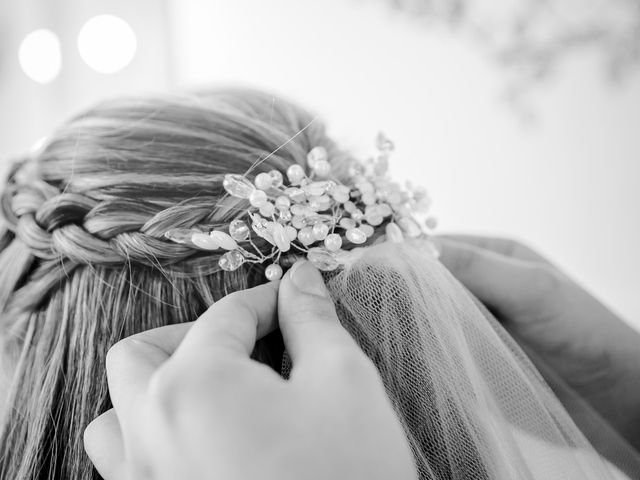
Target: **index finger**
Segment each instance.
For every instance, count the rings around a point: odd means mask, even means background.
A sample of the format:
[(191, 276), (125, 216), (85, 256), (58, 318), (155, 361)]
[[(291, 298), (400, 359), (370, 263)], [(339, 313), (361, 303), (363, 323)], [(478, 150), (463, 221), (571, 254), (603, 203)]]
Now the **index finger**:
[(171, 357), (179, 351), (200, 355), (204, 353), (210, 354), (239, 355), (249, 356), (257, 339), (276, 329), (277, 323), (276, 313), (278, 281), (231, 294), (216, 302), (194, 322), (167, 326), (146, 331), (127, 338), (117, 343), (109, 352), (107, 359), (107, 376), (110, 394), (114, 407), (126, 425), (129, 411), (136, 410), (131, 406), (145, 393), (151, 376)]
[(238, 356), (248, 357), (253, 350), (256, 340), (275, 330), (277, 326), (277, 304), (279, 281), (232, 293), (223, 298), (210, 307), (195, 323), (182, 342), (177, 351), (194, 352), (198, 354), (206, 353), (211, 355)]

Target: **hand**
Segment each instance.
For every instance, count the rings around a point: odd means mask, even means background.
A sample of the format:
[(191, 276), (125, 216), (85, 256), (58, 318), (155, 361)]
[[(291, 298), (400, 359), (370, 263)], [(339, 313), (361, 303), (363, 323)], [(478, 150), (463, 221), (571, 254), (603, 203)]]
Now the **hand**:
[[(121, 341), (110, 350), (107, 359), (108, 382), (114, 408), (91, 423), (85, 431), (85, 449), (105, 480), (142, 479), (314, 479), (416, 479), (414, 462), (407, 439), (387, 397), (375, 367), (340, 324), (319, 272), (308, 262), (300, 262), (278, 283), (272, 283), (229, 295), (212, 306), (192, 325), (173, 325), (145, 332)], [(249, 357), (257, 338), (276, 328), (278, 322), (294, 366), (289, 380)]]
[(579, 393), (635, 447), (640, 447), (640, 333), (633, 329), (544, 258), (524, 245), (509, 240), (468, 236), (438, 236), (442, 248), (441, 260), (458, 279), (493, 312), (515, 339), (529, 347), (552, 367), (566, 383)]

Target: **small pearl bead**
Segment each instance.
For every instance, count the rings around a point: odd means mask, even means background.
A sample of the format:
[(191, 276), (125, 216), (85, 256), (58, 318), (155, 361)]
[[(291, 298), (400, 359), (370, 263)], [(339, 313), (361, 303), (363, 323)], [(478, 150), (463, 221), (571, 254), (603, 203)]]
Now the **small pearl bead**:
[(294, 241), (297, 237), (298, 231), (292, 226), (289, 225), (285, 227), (285, 232), (290, 242)]
[(366, 220), (369, 224), (373, 226), (377, 226), (383, 223), (384, 218), (380, 215), (374, 214), (366, 216)]
[(275, 206), (271, 203), (270, 202), (266, 202), (260, 207), (259, 212), (262, 216), (267, 217), (271, 217), (275, 212)]
[(298, 238), (303, 245), (308, 245), (314, 242), (315, 241), (315, 237), (313, 233), (313, 229), (310, 227), (303, 227), (298, 233)]
[(257, 207), (262, 207), (267, 201), (267, 195), (264, 191), (260, 190), (255, 190), (249, 195), (249, 200), (252, 206)]
[(283, 273), (283, 271), (280, 265), (276, 264), (271, 264), (265, 268), (265, 277), (270, 281), (274, 281), (278, 280), (282, 277)]
[(261, 173), (256, 176), (256, 177), (254, 182), (256, 187), (261, 190), (267, 190), (271, 188), (273, 183), (272, 177), (267, 173)]
[(287, 176), (289, 180), (292, 184), (296, 184), (300, 183), (305, 176), (304, 168), (299, 164), (295, 164), (290, 166), (287, 170)]
[(319, 241), (325, 239), (328, 234), (329, 228), (326, 224), (322, 223), (316, 223), (312, 228), (315, 239)]
[(314, 172), (319, 176), (322, 177), (326, 177), (330, 174), (331, 170), (331, 166), (329, 162), (325, 160), (320, 160), (315, 163), (315, 164), (313, 168)]
[(279, 171), (275, 170), (272, 170), (268, 173), (271, 178), (272, 182), (272, 186), (278, 188), (282, 186), (283, 182), (283, 176)]
[(327, 152), (325, 148), (320, 146), (316, 146), (310, 151), (307, 156), (307, 163), (309, 167), (314, 168), (318, 161), (326, 161), (328, 156)]
[(276, 198), (275, 203), (276, 208), (280, 210), (284, 210), (289, 208), (291, 204), (290, 198), (284, 195), (281, 195)]
[(336, 251), (340, 249), (342, 245), (342, 239), (339, 234), (333, 233), (327, 236), (324, 241), (325, 247), (330, 251)]
[(367, 237), (363, 231), (358, 228), (351, 228), (346, 231), (346, 238), (351, 242), (355, 244), (361, 244), (365, 242)]
[(367, 237), (371, 237), (374, 233), (374, 229), (371, 225), (365, 224), (361, 224), (358, 228), (363, 232), (364, 232)]

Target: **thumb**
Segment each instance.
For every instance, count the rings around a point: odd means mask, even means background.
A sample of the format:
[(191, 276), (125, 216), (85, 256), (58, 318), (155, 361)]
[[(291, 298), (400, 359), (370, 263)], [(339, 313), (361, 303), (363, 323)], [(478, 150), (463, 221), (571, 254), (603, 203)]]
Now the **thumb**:
[(466, 243), (440, 238), (441, 255), (440, 260), (460, 282), (464, 284), (476, 297), (495, 312), (506, 319), (515, 321), (526, 320), (529, 314), (535, 311), (538, 316), (546, 309), (551, 310), (561, 287), (558, 273), (550, 265), (510, 257)]
[(335, 308), (319, 271), (309, 261), (300, 261), (295, 264), (281, 281), (279, 290), (278, 303), (278, 314), (280, 327), (287, 350), (296, 366), (311, 360), (329, 349), (334, 353), (338, 349), (358, 350), (357, 346), (349, 334), (341, 325), (336, 314)]

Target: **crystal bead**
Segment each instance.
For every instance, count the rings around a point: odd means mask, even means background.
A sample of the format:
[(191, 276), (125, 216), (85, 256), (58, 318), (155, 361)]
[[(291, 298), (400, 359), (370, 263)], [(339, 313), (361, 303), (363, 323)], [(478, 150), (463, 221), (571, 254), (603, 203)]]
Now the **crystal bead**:
[(326, 195), (322, 195), (320, 196), (310, 197), (307, 207), (314, 212), (323, 211), (329, 209), (331, 205), (331, 199)]
[(191, 243), (191, 239), (194, 233), (198, 232), (191, 229), (183, 228), (174, 228), (164, 233), (165, 238), (179, 244), (187, 244)]
[(223, 181), (223, 186), (226, 191), (231, 195), (235, 197), (244, 199), (248, 198), (255, 189), (255, 187), (246, 178), (241, 175), (235, 174), (226, 174)]
[(229, 228), (229, 233), (234, 240), (239, 241), (243, 241), (248, 239), (250, 233), (249, 228), (245, 221), (239, 219), (235, 219), (230, 223)]
[(395, 147), (393, 142), (381, 132), (376, 136), (376, 146), (379, 151), (384, 152), (389, 152), (393, 151)]
[(345, 229), (355, 228), (357, 224), (355, 220), (348, 218), (344, 218), (340, 219), (339, 225)]
[(250, 202), (253, 207), (262, 207), (267, 201), (267, 195), (264, 191), (260, 190), (255, 190), (250, 194), (249, 199)]
[(359, 209), (354, 210), (356, 211), (351, 212), (351, 216), (355, 221), (359, 221), (363, 219), (364, 215), (364, 213)]
[(296, 202), (302, 202), (306, 200), (306, 195), (304, 191), (302, 189), (294, 187), (290, 187), (285, 190), (285, 194), (288, 196), (291, 201)]
[(292, 214), (297, 216), (304, 215), (307, 210), (307, 206), (300, 204), (295, 204), (291, 206), (290, 210)]
[(397, 222), (400, 227), (407, 236), (412, 237), (416, 237), (420, 235), (422, 231), (419, 225), (412, 218), (406, 217), (402, 217)]
[(402, 198), (400, 193), (396, 191), (393, 191), (388, 194), (387, 199), (388, 203), (392, 206), (395, 206), (402, 202)]
[(329, 180), (325, 182), (326, 184), (326, 193), (331, 194), (335, 191), (337, 187), (337, 183), (336, 182), (332, 180)]
[(373, 185), (370, 182), (366, 181), (358, 184), (357, 187), (363, 195), (364, 194), (373, 194), (375, 190)]
[(320, 160), (315, 163), (315, 164), (313, 168), (314, 173), (319, 176), (322, 177), (327, 177), (331, 172), (331, 165), (328, 161), (324, 160)]
[(284, 195), (282, 195), (277, 197), (275, 201), (275, 205), (277, 209), (282, 210), (288, 209), (291, 205), (291, 201), (290, 198)]
[(296, 240), (298, 232), (293, 226), (287, 225), (285, 228), (285, 232), (290, 242), (292, 242)]
[(324, 181), (316, 181), (318, 182), (313, 182), (305, 186), (304, 189), (307, 195), (313, 196), (317, 196), (322, 195), (327, 191), (327, 186), (328, 182)]
[(267, 202), (262, 205), (259, 209), (259, 212), (262, 216), (267, 217), (271, 217), (275, 212), (275, 207), (273, 203), (267, 201)]
[(326, 161), (328, 157), (328, 154), (325, 148), (321, 146), (316, 146), (308, 153), (307, 158), (307, 163), (312, 169), (316, 165), (318, 161)]
[(288, 167), (287, 172), (287, 178), (291, 184), (299, 184), (305, 176), (305, 172), (302, 166), (298, 164), (295, 164)]
[(280, 210), (280, 211), (278, 215), (279, 219), (284, 222), (288, 222), (291, 221), (292, 217), (292, 213), (287, 209), (285, 210)]
[(274, 222), (271, 226), (271, 234), (273, 238), (275, 246), (282, 252), (287, 252), (290, 248), (290, 241), (283, 225)]
[(380, 203), (379, 205), (378, 203), (378, 210), (377, 208), (378, 213), (384, 217), (390, 216), (393, 213), (391, 208), (388, 204), (384, 203)]
[(276, 170), (272, 170), (268, 172), (268, 173), (271, 178), (272, 184), (273, 187), (278, 188), (282, 186), (283, 184), (283, 174)]
[(295, 215), (291, 220), (291, 223), (293, 227), (297, 229), (301, 229), (307, 226), (307, 221), (304, 216), (299, 215)]
[(372, 205), (376, 202), (376, 198), (374, 194), (372, 193), (365, 193), (367, 194), (363, 194), (361, 199), (364, 204), (367, 205)]
[(337, 233), (332, 233), (327, 236), (324, 240), (324, 244), (328, 251), (334, 252), (340, 249), (342, 245), (342, 238)]
[(227, 250), (233, 250), (237, 248), (237, 242), (228, 234), (224, 232), (220, 231), (213, 231), (208, 234), (222, 249)]
[(361, 230), (356, 227), (355, 228), (351, 228), (347, 230), (345, 235), (347, 239), (351, 242), (355, 244), (361, 244), (365, 242), (367, 237), (365, 233)]
[(329, 228), (326, 224), (322, 223), (316, 223), (312, 228), (313, 234), (316, 240), (320, 241), (325, 239), (326, 238), (328, 234)]
[(344, 203), (344, 210), (349, 213), (351, 213), (357, 210), (357, 206), (352, 201), (348, 201)]
[(298, 231), (298, 239), (302, 244), (306, 246), (311, 244), (315, 242), (316, 240), (313, 231), (312, 227), (305, 227)]
[(254, 181), (256, 188), (260, 189), (261, 190), (269, 190), (272, 186), (272, 180), (271, 176), (267, 173), (261, 173), (256, 176)]
[(384, 220), (382, 216), (377, 214), (373, 214), (365, 217), (365, 218), (367, 222), (368, 223), (373, 226), (377, 226), (383, 223)]
[(233, 250), (228, 252), (221, 256), (218, 262), (221, 269), (225, 271), (233, 271), (238, 269), (245, 261), (244, 256), (237, 250)]
[(262, 238), (268, 241), (269, 243), (274, 244), (274, 241), (268, 227), (269, 223), (267, 220), (262, 218), (258, 215), (252, 215), (253, 221), (251, 226), (255, 233)]
[(373, 235), (375, 231), (373, 227), (371, 225), (367, 224), (363, 224), (358, 228), (363, 232), (364, 232), (367, 237), (367, 238), (372, 236)]
[(208, 250), (216, 250), (220, 248), (220, 246), (215, 239), (211, 237), (208, 233), (197, 232), (192, 234), (191, 241), (194, 245), (201, 249)]
[(322, 271), (330, 271), (334, 270), (340, 265), (332, 253), (322, 248), (316, 247), (310, 249), (307, 253), (307, 259), (317, 268)]
[(270, 281), (274, 281), (278, 280), (282, 277), (283, 273), (282, 267), (280, 265), (276, 264), (271, 264), (266, 267), (265, 272), (265, 277)]
[(402, 242), (404, 240), (404, 236), (401, 229), (397, 224), (392, 222), (392, 223), (387, 224), (385, 231), (387, 237), (391, 242), (398, 243)]
[(413, 196), (414, 200), (419, 201), (420, 201), (424, 200), (428, 198), (428, 194), (425, 188), (421, 187), (416, 187), (418, 188), (413, 189)]
[(346, 193), (339, 191), (338, 192), (334, 192), (332, 196), (333, 196), (334, 200), (339, 203), (343, 203), (348, 202), (350, 197), (348, 192)]

